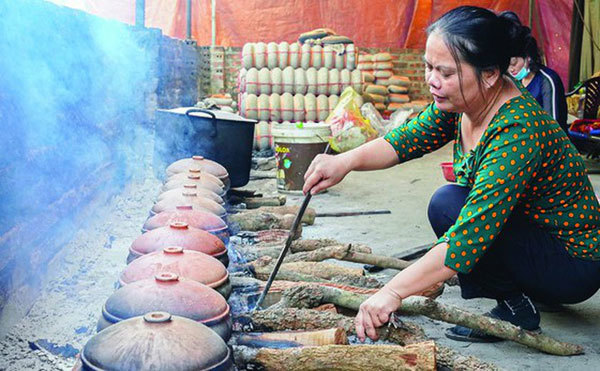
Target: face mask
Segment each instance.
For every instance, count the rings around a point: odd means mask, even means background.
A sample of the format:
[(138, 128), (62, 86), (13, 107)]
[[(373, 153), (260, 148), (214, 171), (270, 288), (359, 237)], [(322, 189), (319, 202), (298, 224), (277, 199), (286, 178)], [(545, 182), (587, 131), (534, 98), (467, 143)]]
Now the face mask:
[(516, 80), (520, 81), (522, 80), (529, 74), (530, 70), (526, 67), (524, 66), (517, 74), (513, 76)]

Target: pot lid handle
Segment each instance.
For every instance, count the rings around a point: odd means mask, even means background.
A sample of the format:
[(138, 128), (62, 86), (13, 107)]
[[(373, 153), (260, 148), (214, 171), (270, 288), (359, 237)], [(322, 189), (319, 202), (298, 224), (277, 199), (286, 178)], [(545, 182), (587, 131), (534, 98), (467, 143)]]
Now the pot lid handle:
[(188, 225), (186, 222), (177, 221), (170, 223), (170, 227), (174, 229), (188, 229), (189, 226)]
[(179, 280), (179, 276), (175, 273), (169, 272), (162, 272), (155, 275), (155, 279), (156, 281), (165, 282), (170, 282), (177, 281)]
[(204, 157), (200, 155), (196, 155), (192, 156), (192, 159), (197, 161), (201, 161), (204, 160)]
[(162, 323), (170, 321), (172, 317), (170, 313), (166, 312), (158, 311), (154, 311), (156, 312), (150, 312), (144, 315), (143, 317), (146, 322), (151, 323)]
[(191, 205), (177, 205), (176, 208), (178, 210), (193, 210), (193, 206)]
[(163, 252), (169, 254), (179, 254), (183, 253), (184, 249), (183, 247), (179, 246), (168, 246), (163, 249)]

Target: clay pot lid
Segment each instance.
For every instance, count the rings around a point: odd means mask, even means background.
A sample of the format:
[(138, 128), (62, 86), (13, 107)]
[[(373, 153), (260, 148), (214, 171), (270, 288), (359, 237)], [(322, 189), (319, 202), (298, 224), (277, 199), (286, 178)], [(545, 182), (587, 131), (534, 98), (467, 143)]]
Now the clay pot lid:
[(176, 206), (175, 210), (164, 211), (149, 218), (145, 223), (143, 227), (146, 230), (152, 230), (164, 226), (169, 225), (171, 222), (178, 221), (187, 223), (189, 226), (213, 233), (227, 229), (227, 224), (219, 217), (211, 213), (193, 209), (192, 205), (182, 205)]
[(150, 312), (159, 310), (168, 312), (172, 314), (192, 319), (209, 325), (217, 322), (229, 315), (229, 306), (223, 296), (208, 286), (191, 279), (181, 278), (175, 272), (161, 271), (152, 278), (145, 279), (134, 282), (119, 289), (110, 296), (104, 305), (103, 314), (107, 320), (113, 323)]
[(229, 274), (225, 267), (220, 261), (213, 257), (203, 253), (192, 250), (186, 250), (179, 246), (167, 246), (161, 250), (143, 256), (131, 262), (122, 272), (118, 281), (122, 286), (145, 279), (150, 279), (161, 273), (166, 272), (177, 274), (178, 276), (196, 281), (213, 288), (217, 288), (227, 283), (229, 278)]
[(226, 248), (223, 242), (217, 237), (207, 232), (197, 228), (190, 227), (187, 222), (177, 221), (173, 221), (167, 226), (157, 228), (147, 232), (136, 238), (130, 247), (130, 252), (135, 255), (144, 255), (156, 251), (161, 251), (164, 247), (171, 246), (180, 246), (186, 249), (198, 251), (213, 256), (219, 256), (226, 253)]
[(222, 180), (228, 177), (228, 172), (222, 165), (214, 161), (205, 158), (199, 155), (192, 156), (194, 157), (179, 160), (169, 165), (166, 170), (168, 176), (179, 173), (186, 172), (190, 170), (206, 172), (212, 174)]
[(208, 189), (201, 185), (195, 184), (186, 183), (181, 187), (175, 188), (161, 193), (157, 198), (157, 202), (166, 199), (181, 199), (181, 197), (189, 197), (188, 194), (192, 197), (198, 196), (210, 199), (222, 205), (224, 202), (223, 198), (218, 193), (224, 193), (219, 187), (211, 183), (216, 190)]
[(200, 184), (209, 183), (207, 182), (213, 183), (223, 189), (225, 188), (225, 184), (219, 178), (214, 175), (207, 172), (202, 172), (199, 170), (188, 171), (183, 172), (179, 173), (175, 173), (169, 176), (165, 187), (172, 190), (174, 182), (177, 186), (181, 186), (183, 183), (192, 182), (199, 182)]
[(180, 195), (166, 198), (156, 202), (152, 208), (152, 212), (157, 214), (163, 211), (175, 209), (178, 206), (192, 205), (197, 209), (202, 209), (212, 213), (220, 217), (224, 217), (227, 213), (224, 207), (220, 204), (210, 199), (204, 197), (180, 194)]
[(91, 338), (84, 347), (81, 353), (81, 357), (84, 367), (95, 370), (130, 369), (158, 369), (163, 370), (212, 369), (220, 366), (225, 368), (227, 363), (232, 361), (230, 351), (223, 339), (208, 327), (193, 320), (163, 312), (151, 312), (144, 315), (125, 320), (115, 324), (103, 330)]

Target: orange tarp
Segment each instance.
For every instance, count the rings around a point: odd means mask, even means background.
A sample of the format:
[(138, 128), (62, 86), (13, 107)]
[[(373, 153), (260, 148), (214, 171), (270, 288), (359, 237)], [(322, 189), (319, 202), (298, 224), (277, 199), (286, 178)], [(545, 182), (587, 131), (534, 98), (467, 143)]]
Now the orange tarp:
[[(445, 12), (459, 5), (475, 5), (489, 8), (496, 11), (511, 10), (517, 13), (525, 24), (529, 18), (529, 1), (523, 0), (352, 0), (216, 0), (216, 44), (223, 46), (242, 46), (245, 42), (266, 41), (295, 41), (300, 33), (319, 27), (333, 28), (338, 34), (349, 36), (358, 46), (382, 48), (424, 48), (426, 38), (425, 31), (426, 27)], [(570, 40), (570, 26), (573, 0), (536, 0), (536, 13), (534, 18), (538, 19), (540, 35), (535, 23), (531, 26), (546, 55), (549, 66), (557, 71), (566, 83)], [(186, 0), (146, 0), (146, 26), (160, 28), (165, 34), (179, 38), (186, 38)], [(135, 0), (52, 0), (99, 15), (133, 23), (135, 18)], [(200, 45), (211, 45), (211, 0), (192, 0), (192, 37)]]

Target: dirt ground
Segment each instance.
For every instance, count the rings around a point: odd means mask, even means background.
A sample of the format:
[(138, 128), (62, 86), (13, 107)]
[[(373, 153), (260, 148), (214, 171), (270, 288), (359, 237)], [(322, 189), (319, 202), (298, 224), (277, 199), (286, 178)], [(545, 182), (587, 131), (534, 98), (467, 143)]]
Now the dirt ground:
[[(97, 221), (80, 232), (50, 264), (48, 280), (41, 296), (25, 318), (15, 324), (4, 338), (0, 339), (0, 370), (68, 370), (73, 366), (74, 358), (59, 356), (42, 350), (32, 350), (29, 342), (42, 339), (54, 345), (56, 352), (68, 355), (81, 348), (95, 332), (95, 325), (103, 303), (114, 290), (117, 276), (124, 267), (129, 245), (140, 233), (139, 229), (145, 219), (159, 188), (159, 182), (149, 176), (143, 184), (133, 184), (111, 202)], [(319, 212), (388, 209), (393, 213), (387, 215), (317, 218), (315, 225), (304, 228), (303, 238), (331, 237), (344, 242), (368, 243), (376, 254), (392, 255), (434, 241), (434, 235), (427, 221), (426, 210), (430, 195), (444, 183), (438, 163), (451, 159), (451, 147), (446, 147), (424, 158), (384, 171), (351, 174), (340, 184), (325, 194), (314, 197), (310, 205)], [(600, 361), (600, 296), (596, 295), (585, 303), (569, 306), (562, 313), (542, 313), (542, 325), (544, 332), (561, 340), (582, 344), (587, 354), (573, 357), (561, 357), (546, 355), (514, 343), (480, 344), (457, 343), (445, 338), (443, 334), (447, 324), (420, 317), (411, 318), (423, 326), (431, 338), (466, 355), (474, 355), (503, 369), (562, 370), (566, 369), (579, 370), (596, 369)], [(489, 310), (493, 305), (491, 300), (461, 300), (458, 287), (447, 287), (440, 301), (480, 313)], [(247, 188), (264, 188), (274, 193), (275, 180), (253, 181)], [(301, 196), (288, 196), (288, 204), (301, 203)], [(594, 175), (592, 179), (596, 189), (600, 191), (600, 176)], [(381, 275), (389, 277), (395, 272), (385, 271)]]

